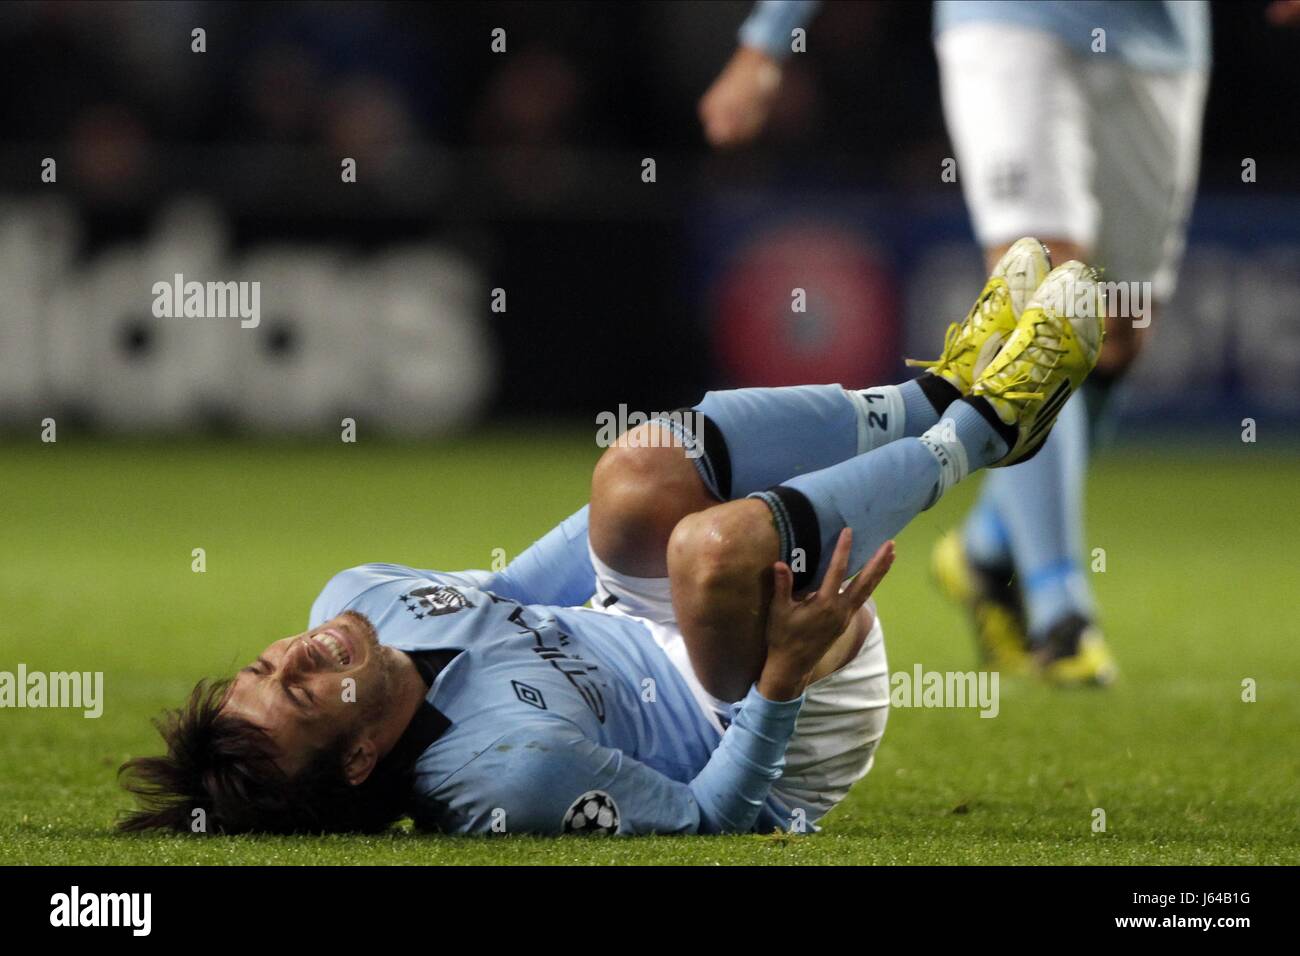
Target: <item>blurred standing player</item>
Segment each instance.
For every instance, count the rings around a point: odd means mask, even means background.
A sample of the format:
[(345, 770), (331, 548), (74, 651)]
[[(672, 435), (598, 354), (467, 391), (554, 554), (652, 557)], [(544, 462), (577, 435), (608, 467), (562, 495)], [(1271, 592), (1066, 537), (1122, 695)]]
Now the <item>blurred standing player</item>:
[[(958, 176), (986, 261), (994, 263), (1018, 235), (1041, 236), (1056, 262), (1075, 258), (1101, 266), (1108, 283), (1143, 283), (1142, 309), (1110, 316), (1102, 358), (1083, 392), (1068, 404), (1042, 453), (1017, 467), (989, 474), (966, 524), (937, 544), (933, 563), (941, 587), (971, 611), (982, 658), (1005, 673), (1037, 671), (1058, 684), (1107, 684), (1116, 669), (1096, 622), (1096, 608), (1084, 568), (1082, 497), (1091, 422), (1099, 420), (1115, 383), (1139, 354), (1154, 315), (1172, 295), (1198, 172), (1201, 129), (1210, 63), (1210, 18), (1205, 0), (1115, 0), (1056, 2), (936, 0), (933, 29), (946, 123), (956, 152)], [(820, 4), (805, 0), (766, 0), (758, 4), (740, 29), (740, 48), (699, 104), (707, 140), (719, 147), (741, 145), (758, 135), (781, 83), (782, 61), (791, 52), (791, 31), (809, 22)], [(1275, 9), (1271, 18), (1281, 22), (1296, 11)]]

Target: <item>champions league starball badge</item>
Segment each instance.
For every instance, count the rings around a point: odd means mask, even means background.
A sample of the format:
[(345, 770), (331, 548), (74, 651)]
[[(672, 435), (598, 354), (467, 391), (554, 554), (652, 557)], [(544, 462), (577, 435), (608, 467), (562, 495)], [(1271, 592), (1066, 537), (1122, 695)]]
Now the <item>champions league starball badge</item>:
[(618, 832), (620, 817), (619, 809), (614, 799), (606, 791), (594, 790), (583, 794), (573, 803), (565, 814), (562, 823), (562, 832), (596, 835), (611, 835)]

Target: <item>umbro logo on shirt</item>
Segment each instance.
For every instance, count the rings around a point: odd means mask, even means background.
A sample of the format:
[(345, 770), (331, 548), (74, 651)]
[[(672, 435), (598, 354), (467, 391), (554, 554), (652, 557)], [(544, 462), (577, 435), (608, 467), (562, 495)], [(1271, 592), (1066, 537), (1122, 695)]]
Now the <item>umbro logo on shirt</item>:
[(516, 680), (512, 680), (511, 684), (518, 699), (525, 703), (542, 710), (548, 709), (541, 691), (534, 687)]

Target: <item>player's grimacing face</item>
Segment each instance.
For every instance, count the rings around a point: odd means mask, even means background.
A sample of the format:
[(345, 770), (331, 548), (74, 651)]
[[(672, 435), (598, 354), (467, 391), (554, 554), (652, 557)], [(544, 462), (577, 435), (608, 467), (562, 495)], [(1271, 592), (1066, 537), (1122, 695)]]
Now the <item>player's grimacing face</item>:
[(374, 629), (365, 617), (354, 612), (346, 612), (311, 630), (273, 642), (251, 664), (238, 672), (222, 710), (247, 719), (269, 732), (282, 756), (277, 762), (286, 773), (295, 774), (313, 752), (336, 741), (341, 735), (360, 733), (382, 710), (397, 666), (392, 656), (401, 653), (378, 643)]

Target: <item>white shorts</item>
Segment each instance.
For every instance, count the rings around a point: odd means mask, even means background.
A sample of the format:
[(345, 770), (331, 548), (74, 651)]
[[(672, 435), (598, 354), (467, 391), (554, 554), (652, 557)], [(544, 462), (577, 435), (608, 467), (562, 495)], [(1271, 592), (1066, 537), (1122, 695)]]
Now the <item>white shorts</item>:
[[(772, 793), (791, 809), (802, 808), (810, 822), (815, 822), (846, 796), (853, 785), (869, 772), (889, 713), (889, 678), (881, 623), (878, 617), (855, 658), (841, 669), (809, 686), (786, 752), (786, 767)], [(732, 705), (707, 693), (694, 672), (673, 610), (669, 578), (640, 578), (618, 573), (590, 554), (596, 574), (596, 594), (591, 606), (609, 612), (641, 621), (686, 682), (706, 719), (721, 733)]]
[(1105, 53), (1086, 55), (1072, 51), (1059, 39), (1042, 31), (1000, 23), (975, 22), (951, 27), (936, 38), (944, 114), (957, 159), (957, 172), (979, 241), (987, 249), (1027, 235), (1068, 240), (1088, 247), (1108, 282), (1151, 281), (1154, 299), (1167, 302), (1174, 288), (1198, 173), (1201, 131), (1208, 78), (1206, 70), (1160, 73), (1138, 70)]

